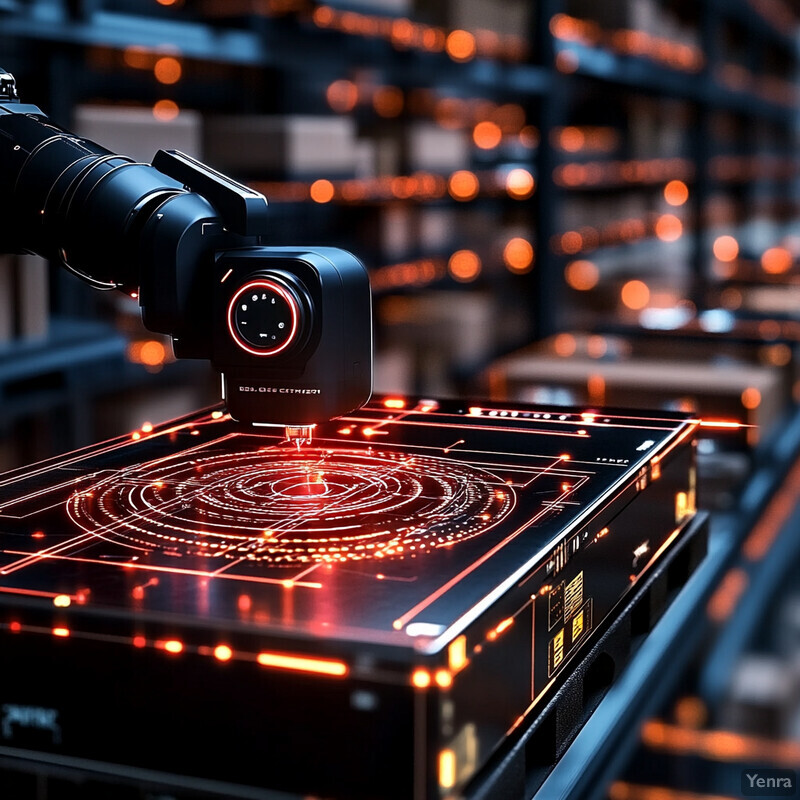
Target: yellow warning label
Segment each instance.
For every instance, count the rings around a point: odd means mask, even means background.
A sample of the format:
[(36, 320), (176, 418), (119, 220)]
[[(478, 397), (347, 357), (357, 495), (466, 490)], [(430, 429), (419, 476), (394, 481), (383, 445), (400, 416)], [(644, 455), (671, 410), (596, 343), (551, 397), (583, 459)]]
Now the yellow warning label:
[(552, 663), (552, 668), (554, 669), (558, 667), (563, 660), (564, 656), (564, 629), (561, 629), (556, 635), (552, 641), (553, 652)]
[(582, 634), (584, 629), (584, 613), (582, 609), (572, 620), (572, 643), (578, 640)]
[(583, 571), (580, 571), (567, 585), (564, 591), (564, 616), (566, 622), (583, 604)]

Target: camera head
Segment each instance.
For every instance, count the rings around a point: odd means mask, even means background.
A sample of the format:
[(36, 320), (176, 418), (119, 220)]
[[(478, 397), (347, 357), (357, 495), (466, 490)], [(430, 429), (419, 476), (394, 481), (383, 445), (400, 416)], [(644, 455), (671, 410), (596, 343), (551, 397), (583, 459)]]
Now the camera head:
[(333, 248), (272, 248), (261, 245), (269, 229), (266, 198), (180, 152), (159, 150), (151, 165), (135, 163), (51, 123), (37, 107), (21, 105), (8, 90), (0, 101), (0, 213), (9, 223), (0, 235), (0, 252), (30, 251), (60, 263), (94, 287), (138, 294), (145, 327), (171, 336), (176, 357), (208, 359), (222, 374), (223, 397), (233, 418), (244, 422), (304, 427), (345, 414), (365, 404), (371, 395), (372, 373), (371, 297), (366, 269), (351, 253)]

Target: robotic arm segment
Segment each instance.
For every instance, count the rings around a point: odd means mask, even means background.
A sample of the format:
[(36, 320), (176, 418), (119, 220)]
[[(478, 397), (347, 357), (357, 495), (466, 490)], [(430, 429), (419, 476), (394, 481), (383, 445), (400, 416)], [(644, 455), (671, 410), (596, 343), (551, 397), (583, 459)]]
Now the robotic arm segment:
[(170, 335), (177, 357), (208, 358), (222, 374), (225, 399), (232, 417), (245, 422), (306, 428), (357, 409), (370, 398), (372, 379), (372, 334), (370, 285), (364, 265), (348, 252), (331, 248), (270, 248), (260, 245), (269, 223), (266, 198), (179, 151), (158, 151), (151, 166), (113, 153), (52, 123), (37, 107), (19, 103), (12, 75), (0, 69), (0, 216), (3, 220), (0, 252), (32, 252), (58, 262), (95, 288), (138, 292), (144, 323), (148, 329)]

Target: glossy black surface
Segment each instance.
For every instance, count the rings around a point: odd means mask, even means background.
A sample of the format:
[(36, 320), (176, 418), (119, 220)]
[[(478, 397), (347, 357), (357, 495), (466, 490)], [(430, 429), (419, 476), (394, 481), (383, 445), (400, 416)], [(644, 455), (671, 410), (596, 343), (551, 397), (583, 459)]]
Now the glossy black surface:
[(209, 411), (1, 476), (0, 486), (0, 603), (51, 606), (67, 595), (71, 614), (117, 614), (247, 630), (291, 630), (293, 634), (411, 646), (416, 635), (435, 637), (543, 558), (547, 549), (635, 480), (641, 468), (693, 426), (684, 415), (665, 413), (655, 417), (634, 414), (485, 404), (479, 408), (457, 401), (377, 399), (356, 414), (318, 427), (312, 445), (298, 448), (284, 440), (282, 428), (247, 428)]

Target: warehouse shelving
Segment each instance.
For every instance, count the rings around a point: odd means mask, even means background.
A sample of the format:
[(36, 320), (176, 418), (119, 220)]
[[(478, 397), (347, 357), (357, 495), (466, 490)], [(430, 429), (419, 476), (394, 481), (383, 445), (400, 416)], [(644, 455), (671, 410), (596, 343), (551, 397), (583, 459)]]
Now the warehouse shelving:
[[(23, 94), (69, 127), (75, 105), (92, 103), (153, 108), (167, 100), (168, 116), (189, 108), (203, 115), (298, 115), (353, 120), (356, 139), (375, 148), (371, 166), (344, 173), (246, 169), (236, 176), (263, 190), (271, 200), (274, 245), (301, 241), (345, 246), (364, 257), (373, 275), (379, 352), (411, 351), (404, 390), (461, 390), (494, 357), (529, 341), (579, 328), (593, 333), (670, 338), (678, 358), (717, 336), (759, 349), (786, 344), (795, 363), (799, 311), (774, 308), (766, 315), (747, 306), (749, 288), (795, 288), (800, 254), (800, 158), (797, 154), (798, 3), (781, 0), (655, 0), (641, 5), (673, 22), (672, 31), (641, 30), (623, 17), (636, 3), (544, 0), (528, 4), (528, 21), (514, 36), (467, 31), (460, 48), (446, 45), (454, 27), (444, 24), (448, 3), (318, 3), (311, 0), (129, 0), (0, 0), (0, 64), (17, 75)], [(738, 548), (797, 457), (797, 421), (790, 410), (783, 437), (769, 438), (748, 455), (753, 472), (735, 511), (713, 523), (713, 556), (664, 620), (544, 787), (582, 793), (577, 775), (610, 777), (623, 760), (605, 760), (610, 742), (629, 753), (644, 712), (669, 693), (653, 691), (665, 647), (687, 664), (709, 620), (688, 634), (691, 618), (737, 556)], [(459, 139), (465, 162), (456, 167), (411, 165), (408, 131), (420, 124), (435, 126)], [(96, 313), (99, 306), (70, 277), (54, 274), (54, 311), (71, 316)], [(626, 305), (622, 289), (634, 281), (666, 299), (647, 317), (647, 306)], [(175, 82), (158, 82), (153, 69), (161, 57), (176, 58), (182, 72)], [(465, 358), (458, 347), (463, 332), (480, 324), (483, 346)], [(723, 635), (707, 667), (712, 671), (743, 643)], [(490, 122), (500, 131), (498, 142), (481, 148), (472, 137), (479, 122)], [(513, 169), (524, 171), (535, 187), (515, 198), (505, 182)], [(39, 369), (22, 342), (2, 356)], [(516, 121), (504, 131), (491, 112), (512, 105)], [(781, 270), (766, 271), (760, 259), (771, 249), (780, 248)], [(674, 205), (664, 193), (669, 181), (679, 181), (687, 196)], [(454, 190), (452, 180), (461, 171), (477, 184), (476, 192)], [(510, 240), (524, 241), (518, 263), (503, 255)], [(629, 708), (645, 692), (651, 700), (634, 719)], [(441, 234), (434, 243), (420, 232), (436, 222)], [(406, 232), (388, 246), (386, 229)], [(718, 304), (730, 312), (721, 331)], [(105, 328), (96, 338), (113, 348)], [(453, 257), (468, 252), (461, 269)]]

